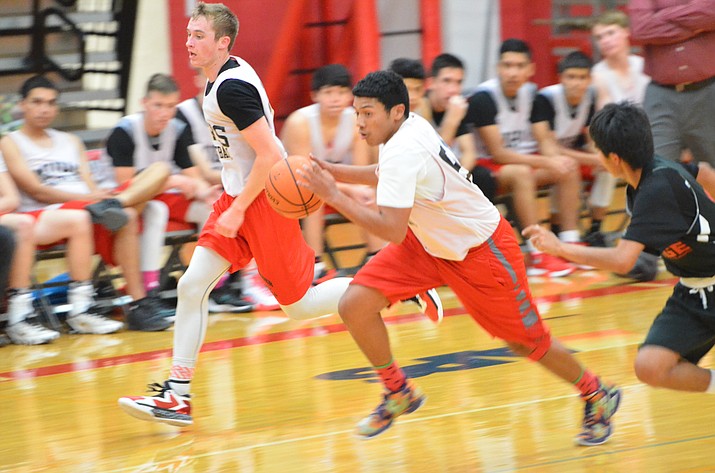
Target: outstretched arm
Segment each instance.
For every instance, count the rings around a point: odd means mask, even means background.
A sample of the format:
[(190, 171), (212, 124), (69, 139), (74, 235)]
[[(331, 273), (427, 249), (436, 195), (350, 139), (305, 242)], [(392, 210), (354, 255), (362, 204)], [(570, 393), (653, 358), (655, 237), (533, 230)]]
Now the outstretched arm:
[(553, 233), (538, 225), (531, 225), (522, 231), (523, 236), (527, 237), (538, 250), (580, 264), (591, 266), (621, 274), (627, 274), (635, 265), (638, 257), (644, 248), (642, 244), (631, 240), (621, 239), (615, 248), (604, 248), (590, 247), (562, 242)]

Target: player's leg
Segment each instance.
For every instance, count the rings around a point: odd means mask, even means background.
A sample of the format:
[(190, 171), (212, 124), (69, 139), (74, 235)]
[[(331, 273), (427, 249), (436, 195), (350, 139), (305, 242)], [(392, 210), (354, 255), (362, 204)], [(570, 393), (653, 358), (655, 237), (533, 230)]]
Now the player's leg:
[(208, 220), (186, 271), (179, 281), (177, 289), (178, 299), (175, 324), (173, 360), (169, 378), (162, 384), (155, 383), (150, 386), (155, 395), (124, 397), (119, 399), (119, 405), (124, 411), (137, 418), (176, 425), (189, 425), (193, 423), (190, 404), (190, 386), (199, 352), (205, 336), (208, 319), (208, 296), (223, 274), (230, 268), (234, 271), (250, 260), (251, 256), (248, 246), (241, 238), (228, 239), (217, 234), (213, 229), (216, 219), (231, 203), (233, 199), (224, 194), (215, 205), (216, 210)]
[(166, 162), (157, 162), (152, 164), (133, 177), (127, 187), (119, 192), (115, 197), (120, 202), (123, 207), (134, 207), (145, 203), (162, 192), (166, 182), (172, 171)]
[[(576, 440), (583, 445), (596, 445), (606, 442), (612, 433), (610, 419), (617, 409), (621, 394), (617, 389), (602, 384), (590, 370), (585, 369), (565, 347), (551, 337), (549, 331), (539, 316), (538, 309), (532, 299), (520, 250), (510, 226), (504, 220), (492, 236), (489, 243), (473, 250), (458, 266), (460, 271), (448, 275), (447, 282), (464, 306), (480, 325), (492, 335), (505, 341), (514, 352), (539, 363), (558, 377), (574, 385), (581, 394), (586, 406), (583, 429)], [(490, 304), (483, 304), (486, 299)]]
[(694, 289), (688, 288), (679, 283), (674, 289), (664, 308), (654, 321), (643, 344), (639, 350), (635, 362), (635, 373), (639, 380), (654, 387), (693, 392), (715, 392), (715, 379), (713, 370), (703, 369), (696, 365), (715, 344), (713, 325), (707, 323), (712, 317), (712, 307), (715, 302), (715, 298), (708, 288)]
[(388, 304), (409, 298), (413, 294), (422, 292), (427, 288), (441, 286), (443, 282), (433, 258), (428, 255), (414, 235), (409, 232), (402, 245), (388, 245), (360, 270), (340, 302), (339, 311), (354, 340), (373, 367), (384, 387), (383, 400), (374, 411), (358, 424), (356, 434), (364, 438), (374, 437), (390, 427), (398, 416), (415, 411), (426, 399), (422, 391), (410, 381), (393, 357), (387, 330), (380, 313)]
[(20, 214), (7, 214), (0, 217), (4, 237), (3, 246), (3, 266), (9, 269), (8, 279), (4, 280), (9, 284), (7, 308), (7, 321), (6, 334), (14, 344), (34, 345), (47, 343), (59, 337), (59, 333), (28, 321), (37, 315), (33, 305), (33, 298), (30, 291), (31, 281), (31, 272), (34, 264), (35, 246), (34, 232), (35, 222), (33, 216)]

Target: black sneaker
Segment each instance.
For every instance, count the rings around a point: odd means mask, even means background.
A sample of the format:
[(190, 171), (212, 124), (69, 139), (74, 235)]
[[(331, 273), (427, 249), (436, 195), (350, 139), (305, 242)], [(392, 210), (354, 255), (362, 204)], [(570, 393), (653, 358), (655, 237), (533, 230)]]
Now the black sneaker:
[(172, 321), (167, 318), (163, 312), (166, 309), (162, 307), (157, 299), (153, 297), (145, 297), (145, 298), (135, 301), (130, 304), (129, 312), (127, 316), (127, 327), (129, 330), (144, 331), (162, 331), (167, 329), (172, 326)]
[(658, 273), (658, 265), (659, 257), (645, 252), (641, 252), (633, 268), (627, 274), (619, 274), (619, 276), (634, 279), (640, 282), (646, 282), (654, 280)]
[(91, 214), (92, 222), (103, 226), (112, 232), (115, 232), (127, 224), (129, 219), (127, 215), (124, 211), (120, 202), (116, 199), (104, 199), (104, 200), (88, 205), (84, 208)]
[(254, 311), (254, 305), (250, 302), (240, 296), (240, 290), (225, 286), (220, 287), (222, 288), (215, 289), (210, 293), (208, 304), (208, 309), (210, 313), (224, 312), (235, 313), (244, 313)]
[(592, 247), (607, 247), (609, 246), (606, 241), (605, 236), (602, 232), (598, 231), (594, 231), (589, 233), (583, 237), (583, 242)]

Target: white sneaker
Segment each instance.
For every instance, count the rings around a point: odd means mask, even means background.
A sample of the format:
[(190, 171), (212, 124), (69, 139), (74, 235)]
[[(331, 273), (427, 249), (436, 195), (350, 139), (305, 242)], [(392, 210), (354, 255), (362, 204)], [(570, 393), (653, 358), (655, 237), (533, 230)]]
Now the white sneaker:
[(60, 333), (46, 328), (40, 325), (35, 325), (22, 321), (6, 327), (5, 332), (12, 342), (13, 344), (24, 345), (38, 345), (48, 343), (60, 337)]
[(68, 316), (66, 320), (68, 324), (76, 333), (87, 334), (107, 334), (116, 332), (123, 328), (123, 322), (107, 318), (96, 314), (85, 313), (76, 315)]
[(280, 306), (274, 295), (270, 291), (257, 271), (253, 271), (245, 274), (242, 280), (243, 285), (242, 296), (254, 305), (254, 310), (261, 311), (270, 311), (280, 309)]

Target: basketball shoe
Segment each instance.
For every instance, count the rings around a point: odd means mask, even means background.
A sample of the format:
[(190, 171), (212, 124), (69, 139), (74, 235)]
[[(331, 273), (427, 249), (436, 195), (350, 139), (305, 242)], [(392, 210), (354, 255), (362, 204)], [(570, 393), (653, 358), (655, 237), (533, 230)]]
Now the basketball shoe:
[(242, 278), (243, 287), (242, 290), (243, 297), (253, 304), (254, 310), (261, 311), (271, 311), (280, 309), (280, 306), (275, 297), (268, 288), (258, 272), (254, 270), (245, 272)]
[(530, 254), (531, 264), (527, 265), (527, 276), (536, 276), (563, 277), (569, 275), (576, 269), (572, 264), (558, 257), (544, 253)]
[(614, 386), (610, 386), (600, 385), (599, 390), (585, 398), (585, 409), (582, 430), (575, 439), (577, 444), (585, 446), (593, 446), (600, 445), (608, 441), (612, 434), (612, 427), (611, 418), (618, 409), (621, 397), (621, 391)]
[(441, 299), (435, 288), (432, 288), (413, 297), (407, 300), (414, 302), (419, 306), (420, 312), (429, 318), (433, 322), (439, 325), (442, 321), (444, 313)]
[(167, 380), (163, 385), (156, 383), (148, 384), (149, 391), (156, 394), (145, 396), (135, 396), (121, 397), (118, 401), (120, 408), (128, 414), (138, 419), (163, 423), (176, 426), (187, 426), (193, 424), (193, 419), (191, 415), (190, 395), (180, 395), (170, 388)]
[(27, 322), (27, 320), (37, 316), (33, 304), (33, 298), (31, 292), (23, 291), (13, 294), (8, 301), (8, 311), (7, 316), (8, 324), (5, 329), (5, 333), (13, 344), (22, 345), (38, 345), (48, 343), (60, 337), (59, 332), (45, 328), (44, 326)]
[(94, 287), (88, 283), (83, 283), (79, 284), (71, 284), (68, 293), (68, 299), (71, 306), (70, 313), (67, 317), (66, 321), (75, 333), (86, 334), (106, 334), (113, 333), (122, 329), (124, 325), (123, 322), (115, 320), (96, 314), (89, 312), (90, 308), (94, 305)]
[(254, 305), (240, 295), (240, 290), (224, 285), (224, 286), (214, 289), (210, 294), (208, 302), (208, 311), (211, 313), (225, 312), (232, 313), (244, 313), (254, 311)]
[(89, 212), (93, 222), (102, 225), (110, 231), (115, 232), (120, 229), (128, 223), (128, 217), (123, 209), (121, 203), (116, 199), (111, 198), (105, 199), (98, 202), (85, 206), (85, 210)]
[(383, 396), (383, 400), (371, 414), (358, 423), (356, 429), (356, 433), (359, 437), (366, 438), (371, 438), (378, 435), (390, 427), (395, 419), (401, 415), (416, 411), (425, 401), (426, 397), (420, 389), (413, 384), (411, 380), (407, 379), (404, 386), (398, 392), (385, 392)]

